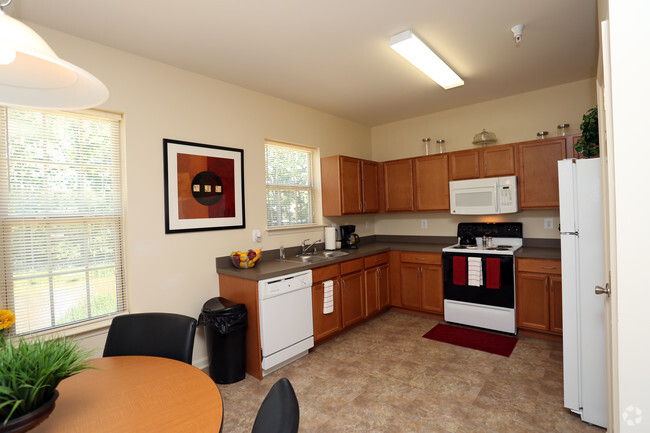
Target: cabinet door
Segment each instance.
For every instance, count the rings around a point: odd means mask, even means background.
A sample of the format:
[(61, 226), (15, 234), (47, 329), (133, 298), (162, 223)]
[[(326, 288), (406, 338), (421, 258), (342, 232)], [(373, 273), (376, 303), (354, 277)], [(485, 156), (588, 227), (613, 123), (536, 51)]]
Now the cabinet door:
[(387, 308), (390, 304), (390, 282), (389, 267), (388, 263), (378, 267), (378, 287), (379, 309)]
[(432, 211), (443, 210), (449, 210), (448, 161), (447, 154), (415, 158), (413, 162), (415, 183), (415, 209)]
[(428, 311), (442, 313), (444, 304), (442, 267), (440, 266), (422, 265), (421, 270), (422, 309)]
[(391, 161), (383, 163), (385, 204), (386, 211), (404, 211), (413, 210), (413, 184), (412, 161), (411, 159)]
[(482, 177), (508, 176), (515, 175), (515, 167), (516, 163), (515, 158), (515, 150), (514, 145), (502, 145), (504, 146), (487, 147), (482, 149), (482, 156), (483, 160), (482, 169)]
[(517, 280), (517, 326), (522, 328), (545, 331), (549, 329), (549, 298), (547, 281), (548, 277), (544, 275), (519, 273)]
[(341, 277), (341, 302), (342, 324), (344, 328), (358, 322), (364, 318), (364, 304), (363, 281), (363, 272), (352, 273)]
[(340, 156), (340, 163), (341, 200), (342, 214), (358, 213), (362, 212), (361, 169), (361, 161), (357, 159), (343, 156)]
[(365, 318), (379, 311), (379, 285), (378, 274), (379, 268), (371, 268), (364, 271), (365, 279)]
[(566, 158), (565, 138), (540, 140), (517, 144), (518, 175), (519, 209), (559, 208), (558, 177), (557, 161)]
[(369, 213), (378, 212), (379, 210), (379, 190), (378, 186), (379, 172), (379, 164), (372, 161), (361, 160), (361, 167), (363, 208), (363, 212)]
[(314, 340), (317, 341), (341, 330), (341, 318), (340, 295), (340, 283), (338, 278), (334, 280), (333, 294), (334, 308), (333, 312), (328, 314), (323, 314), (324, 288), (323, 282), (312, 285), (313, 324), (314, 330)]
[(563, 332), (562, 317), (562, 282), (561, 277), (549, 277), (550, 295), (550, 331), (556, 333), (560, 334)]
[(468, 150), (464, 151), (460, 151), (449, 153), (449, 180), (453, 180), (472, 179), (480, 177), (479, 164), (479, 150)]
[(401, 292), (402, 304), (404, 307), (417, 308), (421, 308), (420, 289), (420, 265), (407, 263), (402, 263), (401, 268)]

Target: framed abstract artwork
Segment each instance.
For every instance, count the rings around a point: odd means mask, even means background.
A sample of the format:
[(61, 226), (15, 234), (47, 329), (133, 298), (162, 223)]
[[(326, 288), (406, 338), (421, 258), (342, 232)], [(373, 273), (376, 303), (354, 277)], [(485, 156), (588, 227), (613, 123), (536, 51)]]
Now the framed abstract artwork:
[(245, 228), (244, 193), (244, 179), (243, 150), (211, 145), (168, 139), (163, 140), (165, 210), (165, 233), (171, 233), (210, 230)]

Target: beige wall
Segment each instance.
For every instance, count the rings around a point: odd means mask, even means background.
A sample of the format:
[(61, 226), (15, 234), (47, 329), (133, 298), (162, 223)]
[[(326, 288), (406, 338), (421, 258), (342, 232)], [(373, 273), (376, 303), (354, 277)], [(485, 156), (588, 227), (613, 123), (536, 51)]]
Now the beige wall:
[[(383, 125), (372, 128), (372, 155), (374, 160), (381, 161), (424, 155), (425, 150), (422, 138), (431, 137), (430, 152), (435, 152), (435, 139), (445, 139), (447, 152), (475, 147), (471, 143), (474, 135), (485, 129), (496, 134), (499, 144), (536, 139), (536, 133), (545, 129), (551, 135), (556, 135), (558, 123), (570, 123), (569, 133), (578, 133), (583, 113), (596, 104), (596, 90), (595, 79), (590, 79), (526, 93)], [(382, 215), (375, 217), (375, 231), (379, 234), (397, 234), (455, 236), (457, 223), (463, 221), (519, 221), (524, 223), (524, 236), (528, 238), (560, 238), (557, 230), (559, 211), (523, 211), (516, 214), (481, 218), (456, 216), (445, 213)], [(544, 218), (553, 218), (553, 230), (544, 229)], [(428, 229), (421, 229), (421, 219), (427, 219)]]
[[(123, 52), (33, 25), (60, 57), (90, 71), (103, 81), (110, 90), (111, 97), (101, 108), (124, 113), (126, 129), (126, 245), (130, 305), (133, 312), (154, 311), (169, 311), (197, 317), (204, 302), (219, 293), (214, 257), (228, 255), (232, 250), (259, 247), (272, 250), (281, 244), (296, 245), (303, 239), (322, 237), (323, 229), (268, 235), (264, 230), (261, 244), (252, 243), (251, 229), (264, 229), (266, 225), (264, 178), (264, 140), (268, 138), (320, 148), (322, 155), (343, 153), (365, 158), (371, 157), (369, 128), (304, 107)], [(246, 229), (197, 232), (165, 235), (164, 230), (162, 138), (169, 138), (244, 149)], [(195, 344), (194, 364), (201, 366), (207, 361), (202, 329)], [(86, 335), (85, 344), (91, 347), (102, 348), (105, 330)]]
[[(271, 139), (316, 147), (322, 156), (341, 154), (377, 160), (385, 160), (422, 154), (421, 141), (422, 137), (446, 138), (449, 151), (469, 147), (472, 136), (483, 128), (495, 132), (502, 142), (529, 139), (541, 128), (554, 133), (556, 123), (569, 122), (576, 132), (582, 113), (595, 104), (592, 79), (584, 81), (372, 128), (357, 124), (317, 111), (45, 28), (33, 25), (60, 57), (86, 69), (100, 78), (110, 88), (111, 98), (100, 108), (125, 113), (126, 215), (126, 251), (130, 306), (132, 312), (165, 311), (197, 316), (204, 301), (219, 294), (214, 262), (215, 257), (229, 254), (232, 250), (256, 247), (273, 250), (281, 245), (297, 245), (304, 238), (322, 239), (323, 228), (268, 234), (265, 230), (264, 169), (264, 139)], [(169, 138), (245, 149), (246, 229), (212, 231), (164, 235), (164, 220), (162, 138)], [(468, 219), (435, 213), (418, 214), (362, 216), (323, 218), (323, 224), (356, 224), (358, 234), (454, 235), (457, 222)], [(526, 222), (526, 237), (554, 237), (555, 231), (544, 231), (542, 218), (558, 216), (554, 211), (519, 212), (513, 219)], [(81, 336), (84, 345), (100, 350), (106, 337), (104, 329)], [(194, 364), (204, 366), (207, 361), (203, 333), (200, 329), (195, 346)], [(251, 230), (262, 229), (262, 243), (254, 244), (251, 239)], [(428, 219), (429, 229), (420, 229), (420, 219)], [(502, 217), (501, 221), (512, 221), (513, 217)]]

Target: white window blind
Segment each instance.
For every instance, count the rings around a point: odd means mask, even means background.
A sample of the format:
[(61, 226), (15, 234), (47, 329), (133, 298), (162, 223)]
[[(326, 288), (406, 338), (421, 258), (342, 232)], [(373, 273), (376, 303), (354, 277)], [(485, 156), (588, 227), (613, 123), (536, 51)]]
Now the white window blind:
[(313, 173), (312, 169), (313, 151), (307, 148), (284, 144), (267, 142), (265, 146), (267, 227), (286, 227), (313, 224)]
[(99, 113), (95, 115), (60, 112), (48, 112), (2, 107), (0, 113), (0, 285), (0, 306), (13, 310), (16, 316), (15, 326), (10, 329), (12, 333), (26, 334), (86, 321), (126, 310), (123, 251), (122, 192), (120, 162), (120, 117)]

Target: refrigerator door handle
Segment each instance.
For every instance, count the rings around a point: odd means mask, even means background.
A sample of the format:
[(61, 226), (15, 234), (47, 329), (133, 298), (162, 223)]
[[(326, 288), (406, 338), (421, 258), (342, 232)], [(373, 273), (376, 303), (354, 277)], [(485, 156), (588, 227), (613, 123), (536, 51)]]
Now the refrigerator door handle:
[(576, 232), (560, 232), (561, 235), (570, 235), (579, 236), (579, 231), (574, 231)]

